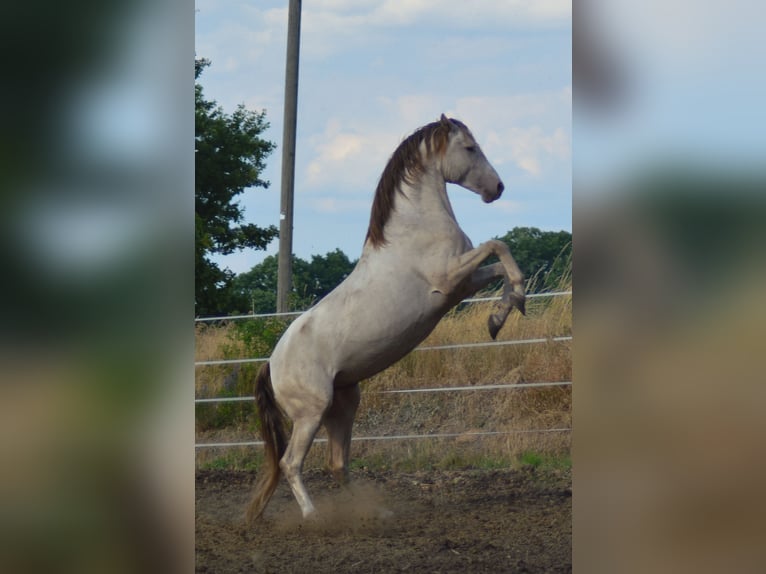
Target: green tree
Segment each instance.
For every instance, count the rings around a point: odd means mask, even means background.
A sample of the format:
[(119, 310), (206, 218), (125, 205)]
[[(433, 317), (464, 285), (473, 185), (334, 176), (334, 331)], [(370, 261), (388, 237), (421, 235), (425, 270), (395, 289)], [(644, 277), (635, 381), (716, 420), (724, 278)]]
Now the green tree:
[(323, 256), (319, 255), (313, 255), (310, 262), (305, 266), (305, 271), (296, 273), (296, 289), (308, 303), (312, 304), (325, 296), (347, 277), (354, 268), (356, 261), (351, 261), (339, 248)]
[[(197, 316), (229, 313), (244, 304), (230, 288), (235, 274), (227, 269), (222, 269), (209, 258), (213, 254), (229, 254), (245, 248), (264, 249), (279, 232), (275, 226), (263, 228), (243, 223), (243, 210), (235, 199), (249, 188), (267, 188), (269, 183), (259, 177), (265, 166), (265, 158), (275, 149), (275, 144), (259, 137), (269, 124), (265, 121), (265, 111), (258, 113), (247, 110), (241, 103), (230, 116), (214, 101), (205, 100), (201, 84), (195, 83), (195, 310)], [(210, 62), (204, 59), (195, 59), (195, 80)]]
[[(270, 313), (276, 310), (276, 301), (278, 266), (278, 260), (276, 256), (268, 256), (260, 263), (254, 266), (250, 271), (239, 274), (232, 280), (232, 290), (239, 301), (245, 302), (247, 306), (239, 311), (247, 310), (256, 313)], [(292, 264), (294, 277), (300, 271), (303, 261), (293, 256)], [(295, 295), (291, 291), (289, 308), (296, 308)]]
[(527, 280), (532, 280), (532, 290), (541, 290), (555, 288), (560, 282), (571, 270), (572, 234), (565, 231), (545, 231), (532, 227), (516, 227), (503, 236), (498, 238), (509, 246), (512, 254)]
[[(292, 309), (301, 310), (309, 307), (326, 295), (349, 275), (357, 261), (351, 261), (339, 248), (323, 256), (313, 255), (310, 263), (293, 255), (293, 284), (289, 302)], [(238, 275), (232, 282), (233, 291), (238, 300), (247, 302), (247, 309), (259, 313), (273, 312), (276, 305), (277, 273), (278, 264), (276, 256), (269, 256), (249, 271)]]

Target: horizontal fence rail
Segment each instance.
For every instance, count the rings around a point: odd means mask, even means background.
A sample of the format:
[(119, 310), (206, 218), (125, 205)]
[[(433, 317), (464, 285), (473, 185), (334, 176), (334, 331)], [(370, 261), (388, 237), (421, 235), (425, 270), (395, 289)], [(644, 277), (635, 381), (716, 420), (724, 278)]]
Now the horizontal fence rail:
[[(494, 436), (514, 434), (548, 433), (563, 432), (570, 432), (572, 428), (554, 428), (552, 429), (516, 429), (505, 431), (465, 432), (447, 433), (394, 435), (384, 436), (356, 437), (351, 438), (352, 442), (357, 441), (380, 441), (447, 438)], [(218, 443), (201, 443), (195, 444), (195, 448), (215, 448), (238, 447), (263, 446), (264, 441), (244, 441), (242, 442)], [(328, 439), (324, 438), (316, 438), (313, 443), (326, 443)]]
[[(410, 440), (496, 436), (518, 434), (571, 432), (572, 428), (553, 428), (551, 429), (515, 429), (504, 431), (460, 432), (425, 434), (410, 434), (379, 436), (352, 437), (351, 441), (377, 441)], [(475, 391), (572, 386), (572, 381), (554, 382), (510, 383), (410, 389), (400, 389), (380, 391), (370, 391), (371, 394), (391, 394), (424, 393), (459, 391)], [(573, 336), (555, 336), (517, 340), (441, 345), (418, 347), (412, 352), (419, 351), (450, 350), (464, 348), (481, 348), (571, 341)], [(195, 318), (195, 322), (207, 322), (293, 316), (299, 316), (306, 311), (254, 314), (215, 317)], [(195, 444), (195, 449), (263, 446), (263, 441), (244, 441), (240, 442), (215, 442)], [(200, 366), (255, 363), (269, 361), (268, 356), (258, 358), (200, 361), (195, 361), (195, 367)], [(254, 400), (253, 396), (204, 398), (195, 399), (195, 404), (235, 402), (249, 402)], [(555, 292), (528, 294), (527, 299), (572, 295), (572, 290)], [(479, 297), (462, 300), (461, 304), (497, 301), (502, 297)], [(314, 443), (327, 443), (327, 438), (315, 438)]]
[(237, 315), (213, 317), (199, 317), (195, 318), (195, 322), (209, 322), (231, 320), (248, 319), (263, 318), (276, 317), (297, 316), (302, 314), (306, 311), (295, 311), (293, 312), (265, 313), (259, 314), (253, 314)]
[[(551, 429), (515, 429), (504, 431), (477, 431), (446, 433), (393, 435), (358, 437), (352, 437), (351, 441), (379, 441), (402, 440), (413, 440), (439, 438), (458, 438), (509, 435), (516, 434), (570, 432), (572, 428), (555, 428)], [(572, 381), (555, 382), (519, 383), (426, 388), (379, 391), (373, 391), (372, 394), (390, 394), (459, 391), (535, 388), (561, 386), (572, 386)], [(262, 446), (264, 441), (243, 441), (241, 442), (231, 442), (199, 443), (195, 444), (195, 449), (206, 448), (216, 448)], [(232, 402), (241, 401), (253, 401), (255, 397), (231, 397), (215, 399), (196, 399), (195, 403)], [(327, 443), (327, 438), (315, 438), (314, 443)]]
[[(409, 389), (401, 389), (378, 391), (368, 391), (368, 394), (397, 394), (420, 393), (448, 392), (455, 391), (477, 391), (507, 389), (517, 389), (562, 386), (572, 386), (572, 381), (562, 381), (560, 382), (541, 382), (519, 383), (503, 383), (484, 385), (471, 385), (447, 387), (440, 387)], [(195, 404), (216, 403), (233, 402), (254, 401), (255, 396), (242, 396), (238, 397), (228, 397), (195, 399)]]
[[(195, 318), (195, 322), (207, 322), (248, 319), (276, 317), (297, 316), (303, 314), (306, 310), (302, 311), (286, 312), (273, 313), (251, 314), (212, 317), (199, 317)], [(548, 297), (572, 295), (572, 290), (568, 291), (551, 292), (539, 293), (535, 293), (526, 295), (526, 299), (543, 298)], [(482, 302), (497, 301), (501, 299), (500, 295), (493, 297), (481, 297), (464, 299), (461, 304)]]
[[(493, 347), (530, 344), (537, 344), (549, 342), (563, 342), (572, 340), (572, 336), (556, 336), (518, 340), (498, 341), (442, 345), (421, 347), (418, 347), (412, 352), (440, 350), (446, 350), (464, 348), (472, 348)], [(258, 358), (219, 360), (195, 361), (194, 366), (207, 366), (231, 364), (238, 364), (264, 362), (268, 361), (269, 357), (262, 357)]]

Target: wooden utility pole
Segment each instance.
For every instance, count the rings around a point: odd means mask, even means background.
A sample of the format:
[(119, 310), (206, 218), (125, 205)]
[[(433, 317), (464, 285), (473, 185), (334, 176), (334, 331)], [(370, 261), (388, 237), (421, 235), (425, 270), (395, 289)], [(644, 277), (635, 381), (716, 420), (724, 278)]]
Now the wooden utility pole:
[(282, 148), (280, 226), (278, 263), (277, 312), (287, 312), (288, 310), (292, 279), (292, 246), (295, 162), (299, 61), (301, 7), (301, 0), (289, 0), (285, 84), (284, 117)]

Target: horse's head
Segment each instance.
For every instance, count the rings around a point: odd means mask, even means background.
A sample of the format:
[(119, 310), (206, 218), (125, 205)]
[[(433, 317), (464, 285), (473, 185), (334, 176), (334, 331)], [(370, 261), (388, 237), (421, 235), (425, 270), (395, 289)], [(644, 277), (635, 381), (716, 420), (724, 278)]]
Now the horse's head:
[(444, 129), (449, 129), (448, 142), (442, 158), (442, 173), (447, 182), (457, 184), (480, 195), (485, 203), (489, 203), (499, 198), (504, 190), (504, 185), (496, 171), (489, 162), (468, 128), (463, 123), (453, 119), (449, 119), (442, 114), (440, 122)]

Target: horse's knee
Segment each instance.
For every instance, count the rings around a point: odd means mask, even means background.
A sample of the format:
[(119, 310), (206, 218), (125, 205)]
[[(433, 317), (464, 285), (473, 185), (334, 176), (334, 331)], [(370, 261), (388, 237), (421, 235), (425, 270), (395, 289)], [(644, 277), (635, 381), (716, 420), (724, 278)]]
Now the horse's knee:
[(284, 457), (279, 463), (280, 470), (287, 480), (289, 481), (294, 474), (294, 470), (287, 462)]
[(302, 470), (303, 460), (295, 460), (286, 455), (280, 460), (279, 465), (282, 472), (286, 479), (290, 482), (295, 478), (300, 476)]
[(491, 246), (491, 247), (495, 254), (499, 256), (503, 253), (510, 253), (510, 250), (507, 244), (502, 241), (498, 239), (491, 239), (486, 242)]

